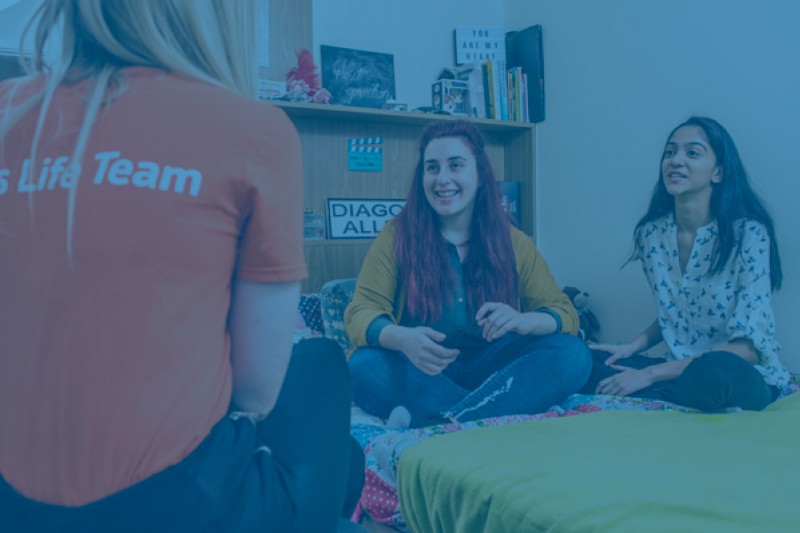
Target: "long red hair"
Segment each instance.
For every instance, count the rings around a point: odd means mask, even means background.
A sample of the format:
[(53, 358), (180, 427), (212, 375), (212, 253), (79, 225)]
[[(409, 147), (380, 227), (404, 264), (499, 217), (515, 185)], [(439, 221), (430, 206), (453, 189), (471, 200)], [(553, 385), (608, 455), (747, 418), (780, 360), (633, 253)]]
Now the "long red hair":
[(454, 275), (447, 252), (447, 245), (440, 232), (438, 217), (426, 198), (423, 186), (425, 149), (432, 140), (445, 137), (459, 138), (469, 147), (476, 161), (478, 180), (478, 188), (475, 200), (468, 251), (463, 267), (464, 281), (469, 309), (474, 313), (485, 302), (502, 302), (514, 306), (517, 298), (517, 278), (514, 252), (512, 247), (509, 218), (502, 208), (500, 191), (486, 152), (483, 136), (472, 123), (462, 120), (434, 122), (422, 131), (419, 146), (419, 158), (405, 207), (395, 219), (395, 249), (398, 261), (401, 283), (406, 295), (407, 310), (411, 316), (426, 323), (435, 322), (442, 316), (444, 302), (453, 298)]

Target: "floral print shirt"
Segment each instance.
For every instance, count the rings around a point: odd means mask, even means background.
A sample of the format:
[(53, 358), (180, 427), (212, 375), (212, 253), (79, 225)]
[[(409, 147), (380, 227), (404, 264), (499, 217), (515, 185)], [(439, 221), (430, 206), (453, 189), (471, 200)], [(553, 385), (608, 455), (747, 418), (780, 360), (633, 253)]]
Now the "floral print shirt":
[(663, 356), (669, 359), (682, 359), (707, 352), (740, 338), (750, 339), (759, 353), (758, 363), (755, 367), (764, 377), (768, 384), (783, 387), (789, 382), (789, 374), (778, 358), (780, 347), (774, 336), (775, 325), (771, 304), (770, 261), (770, 240), (766, 228), (758, 222), (742, 219), (734, 223), (737, 241), (742, 245), (734, 249), (722, 272), (708, 276), (718, 232), (716, 221), (698, 229), (684, 273), (680, 268), (676, 225), (674, 215), (670, 214), (642, 226), (636, 244), (636, 255), (642, 262), (644, 272), (658, 303), (658, 319), (663, 339), (669, 352)]

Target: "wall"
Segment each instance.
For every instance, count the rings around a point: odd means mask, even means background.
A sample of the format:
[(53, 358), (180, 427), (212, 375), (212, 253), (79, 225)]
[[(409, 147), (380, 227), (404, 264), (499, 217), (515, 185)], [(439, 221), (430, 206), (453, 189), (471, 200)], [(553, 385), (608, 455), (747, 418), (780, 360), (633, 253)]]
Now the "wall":
[(269, 27), (268, 31), (269, 67), (260, 67), (260, 78), (274, 80), (285, 80), (287, 70), (298, 64), (296, 53), (300, 49), (312, 47), (312, 0), (260, 0), (269, 2)]
[[(733, 135), (759, 192), (766, 198), (775, 217), (786, 277), (783, 289), (775, 295), (778, 335), (784, 346), (784, 362), (800, 371), (800, 329), (794, 326), (799, 314), (793, 306), (800, 300), (800, 242), (791, 230), (799, 225), (795, 198), (800, 198), (800, 181), (794, 177), (796, 142), (800, 137), (800, 64), (796, 60), (800, 35), (795, 29), (800, 7), (794, 0), (703, 0), (507, 0), (499, 6), (480, 0), (437, 2), (414, 0), (390, 4), (368, 0), (313, 0), (313, 44), (318, 63), (321, 43), (395, 54), (397, 99), (414, 107), (430, 104), (429, 88), (442, 66), (453, 65), (453, 27), (474, 25), (519, 28), (536, 23), (544, 25), (547, 119), (538, 126), (538, 241), (560, 283), (578, 286), (590, 292), (594, 310), (601, 320), (603, 340), (626, 340), (647, 325), (656, 311), (638, 265), (619, 269), (630, 251), (630, 231), (645, 207), (657, 175), (660, 153), (668, 130), (692, 113), (705, 114), (719, 119)], [(15, 48), (23, 26), (39, 1), (24, 0), (0, 13), (0, 48)]]
[(631, 230), (644, 211), (657, 176), (661, 149), (671, 128), (693, 113), (717, 118), (733, 136), (756, 187), (769, 204), (776, 222), (785, 276), (784, 288), (774, 297), (778, 336), (783, 345), (783, 360), (791, 369), (800, 370), (800, 329), (796, 324), (800, 314), (795, 306), (800, 300), (800, 240), (796, 235), (800, 182), (796, 175), (797, 142), (800, 138), (800, 64), (797, 60), (800, 38), (796, 28), (800, 7), (794, 0), (753, 1), (749, 0), (603, 0), (505, 0), (507, 27), (522, 21), (542, 24), (544, 36), (547, 119), (537, 127), (538, 153), (538, 240), (559, 282), (587, 289), (603, 328), (603, 340), (629, 340), (654, 318), (655, 308), (638, 264), (620, 269), (631, 249)]
[(390, 2), (370, 0), (313, 0), (313, 31), (314, 53), (319, 66), (319, 45), (329, 45), (394, 54), (396, 93), (396, 99), (412, 107), (431, 106), (430, 85), (436, 78), (441, 68), (453, 66), (454, 61), (453, 42), (453, 29), (458, 26), (504, 27), (503, 2), (490, 3), (485, 0), (454, 0), (443, 2), (427, 0), (407, 0), (400, 2)]
[[(42, 1), (39, 0), (21, 0), (17, 3), (10, 4), (7, 0), (1, 4), (10, 6), (0, 11), (0, 53), (16, 53), (19, 48), (19, 41), (25, 26)], [(26, 43), (26, 48), (32, 51), (33, 45), (32, 34), (29, 34)]]

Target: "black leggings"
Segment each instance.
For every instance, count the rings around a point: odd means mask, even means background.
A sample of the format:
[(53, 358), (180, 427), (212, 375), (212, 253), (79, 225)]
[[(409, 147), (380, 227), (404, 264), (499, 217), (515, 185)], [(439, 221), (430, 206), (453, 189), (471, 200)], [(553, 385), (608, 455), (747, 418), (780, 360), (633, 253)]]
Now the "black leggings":
[[(761, 410), (778, 397), (778, 388), (766, 384), (762, 375), (749, 363), (735, 354), (725, 351), (712, 351), (694, 359), (676, 379), (657, 382), (647, 388), (631, 393), (629, 396), (666, 401), (708, 412), (722, 411), (727, 408), (739, 407), (746, 410)], [(589, 379), (580, 392), (584, 394), (594, 394), (599, 381), (621, 372), (604, 364), (610, 353), (601, 351), (593, 351), (593, 368)], [(616, 361), (619, 365), (631, 368), (640, 369), (666, 362), (665, 359), (636, 355)]]
[(348, 369), (339, 346), (329, 340), (315, 339), (300, 343), (295, 347), (284, 384), (274, 409), (266, 419), (257, 424), (233, 413), (219, 421), (205, 440), (183, 461), (128, 488), (80, 508), (46, 504), (25, 498), (0, 478), (0, 527), (3, 531), (26, 532), (52, 531), (80, 533), (165, 531), (176, 532), (238, 532), (242, 531), (335, 532), (341, 515), (349, 516), (359, 497), (364, 478), (364, 459), (360, 447), (349, 437), (350, 383)]

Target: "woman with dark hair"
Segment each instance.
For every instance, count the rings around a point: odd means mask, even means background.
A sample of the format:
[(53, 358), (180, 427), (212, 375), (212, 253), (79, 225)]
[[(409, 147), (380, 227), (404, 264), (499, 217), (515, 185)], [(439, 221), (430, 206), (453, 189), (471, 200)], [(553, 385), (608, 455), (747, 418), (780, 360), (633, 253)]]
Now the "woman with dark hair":
[(546, 263), (528, 237), (511, 225), (501, 206), (499, 189), (484, 147), (484, 140), (474, 125), (464, 121), (443, 121), (427, 127), (421, 136), (416, 173), (403, 211), (383, 229), (369, 250), (359, 277), (353, 300), (346, 311), (345, 326), (357, 349), (350, 359), (354, 399), (360, 407), (397, 425), (423, 425), (511, 414), (541, 412), (577, 390), (587, 378), (590, 367), (589, 349), (573, 335), (578, 329), (578, 317), (568, 298), (558, 287)]
[[(775, 339), (771, 295), (782, 283), (781, 263), (771, 215), (751, 187), (736, 146), (727, 131), (713, 119), (694, 116), (671, 131), (662, 156), (660, 174), (648, 210), (634, 229), (635, 250), (631, 258), (642, 260), (644, 272), (658, 302), (658, 318), (630, 343), (618, 345), (593, 345), (595, 363), (591, 377), (584, 390), (589, 392), (657, 398), (707, 411), (735, 408), (760, 410), (776, 398), (779, 387), (786, 385), (790, 376), (777, 357), (780, 347)], [(660, 360), (640, 354), (664, 340), (668, 352)]]

